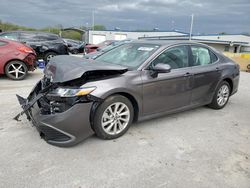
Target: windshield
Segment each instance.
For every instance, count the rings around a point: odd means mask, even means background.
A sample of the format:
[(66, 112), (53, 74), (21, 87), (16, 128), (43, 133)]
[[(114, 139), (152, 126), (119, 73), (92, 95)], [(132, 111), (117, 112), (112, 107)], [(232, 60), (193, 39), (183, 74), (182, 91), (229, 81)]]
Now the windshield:
[(95, 59), (96, 61), (100, 61), (115, 64), (122, 65), (130, 68), (135, 69), (138, 67), (148, 58), (159, 48), (159, 45), (150, 44), (136, 43), (129, 43), (117, 47), (103, 54)]

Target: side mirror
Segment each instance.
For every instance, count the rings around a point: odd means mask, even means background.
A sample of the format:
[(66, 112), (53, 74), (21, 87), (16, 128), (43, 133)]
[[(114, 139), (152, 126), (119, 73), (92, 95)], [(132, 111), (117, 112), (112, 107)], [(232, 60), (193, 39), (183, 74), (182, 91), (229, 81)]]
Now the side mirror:
[(171, 66), (168, 64), (160, 63), (156, 65), (153, 69), (153, 71), (155, 71), (157, 73), (169, 73), (171, 70)]

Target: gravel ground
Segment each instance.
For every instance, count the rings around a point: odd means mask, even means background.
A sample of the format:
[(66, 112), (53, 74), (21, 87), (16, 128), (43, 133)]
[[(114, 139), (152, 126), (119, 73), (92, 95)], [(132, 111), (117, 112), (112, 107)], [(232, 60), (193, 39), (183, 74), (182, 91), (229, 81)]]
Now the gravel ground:
[(93, 136), (74, 147), (68, 148), (63, 148), (52, 146), (43, 141), (34, 127), (23, 117), (21, 122), (17, 122), (11, 119), (21, 110), (15, 97), (16, 93), (26, 97), (32, 87), (42, 75), (41, 70), (37, 70), (30, 74), (25, 81), (11, 81), (4, 77), (0, 77), (0, 162), (0, 187), (79, 187), (122, 187), (126, 188), (133, 187), (214, 187), (233, 187), (250, 188), (250, 182), (250, 84), (250, 74), (242, 72), (241, 77), (239, 92), (232, 97), (225, 109), (217, 111), (204, 107), (135, 124), (131, 128), (124, 136), (116, 140), (104, 141)]

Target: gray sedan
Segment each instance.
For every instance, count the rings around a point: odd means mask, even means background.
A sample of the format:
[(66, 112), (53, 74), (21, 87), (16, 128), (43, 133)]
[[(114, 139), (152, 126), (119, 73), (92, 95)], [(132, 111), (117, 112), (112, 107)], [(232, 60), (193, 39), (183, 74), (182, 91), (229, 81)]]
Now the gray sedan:
[(60, 146), (71, 146), (94, 134), (103, 139), (113, 139), (122, 136), (129, 128), (132, 122), (145, 120), (168, 114), (177, 112), (200, 106), (207, 105), (214, 109), (222, 109), (227, 103), (230, 96), (237, 92), (239, 80), (239, 66), (230, 59), (206, 45), (191, 42), (179, 41), (136, 41), (122, 45), (109, 51), (96, 58), (94, 61), (70, 56), (58, 56), (53, 58), (44, 71), (44, 78), (39, 81), (31, 92), (27, 99), (17, 96), (23, 111), (15, 117), (16, 121), (23, 113), (35, 125), (40, 134), (48, 143)]

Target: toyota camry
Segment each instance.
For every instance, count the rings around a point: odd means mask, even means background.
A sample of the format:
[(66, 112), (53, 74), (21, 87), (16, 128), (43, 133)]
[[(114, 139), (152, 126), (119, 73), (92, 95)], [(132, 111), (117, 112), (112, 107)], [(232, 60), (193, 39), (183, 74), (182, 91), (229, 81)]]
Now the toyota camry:
[(44, 71), (44, 76), (34, 87), (27, 99), (17, 95), (18, 100), (24, 110), (15, 117), (17, 121), (20, 115), (25, 114), (30, 121), (34, 124), (40, 134), (48, 143), (59, 146), (71, 146), (85, 139), (93, 134), (102, 139), (114, 139), (123, 135), (133, 122), (140, 121), (205, 105), (215, 109), (222, 109), (227, 103), (230, 97), (237, 92), (239, 80), (239, 66), (234, 62), (216, 50), (206, 45), (187, 41), (136, 41), (128, 43), (113, 49), (92, 60), (68, 56), (58, 56), (53, 58), (46, 67)]

